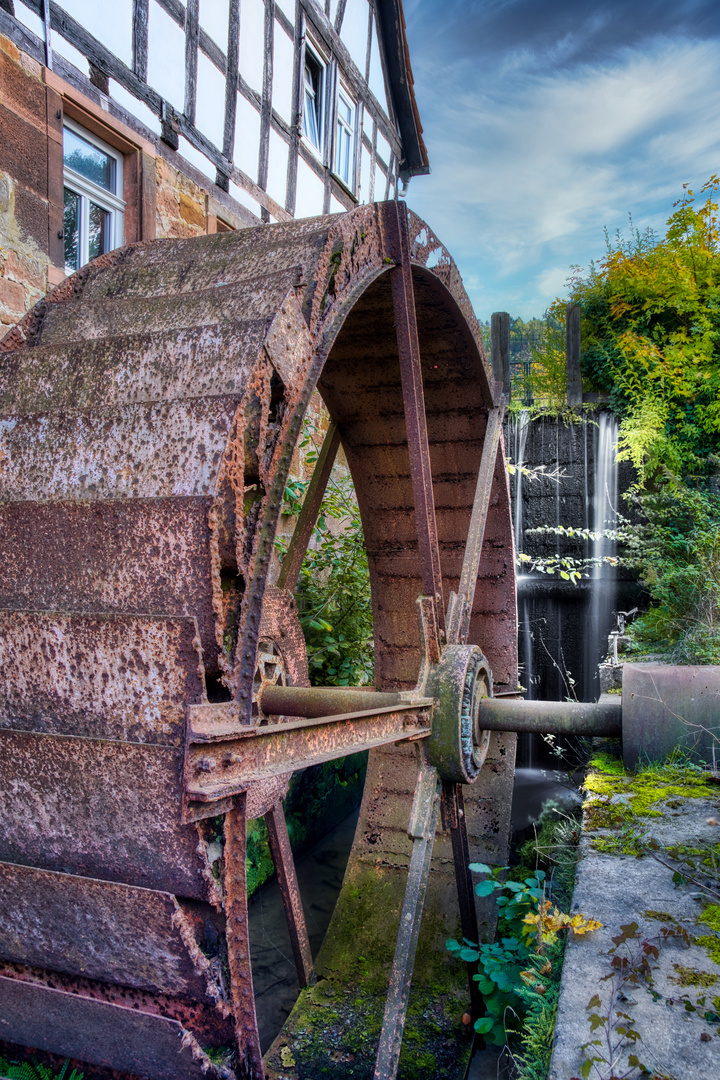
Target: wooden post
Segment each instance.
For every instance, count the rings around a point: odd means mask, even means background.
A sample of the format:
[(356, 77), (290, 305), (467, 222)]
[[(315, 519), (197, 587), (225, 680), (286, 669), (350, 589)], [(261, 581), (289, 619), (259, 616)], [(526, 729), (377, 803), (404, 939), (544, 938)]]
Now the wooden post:
[(581, 344), (581, 313), (579, 304), (568, 304), (566, 310), (566, 357), (567, 379), (567, 402), (569, 406), (577, 406), (582, 404), (582, 382), (580, 366)]
[(491, 315), (491, 355), (493, 372), (495, 380), (502, 383), (504, 397), (509, 403), (511, 392), (510, 365), (510, 315), (506, 312), (496, 312)]

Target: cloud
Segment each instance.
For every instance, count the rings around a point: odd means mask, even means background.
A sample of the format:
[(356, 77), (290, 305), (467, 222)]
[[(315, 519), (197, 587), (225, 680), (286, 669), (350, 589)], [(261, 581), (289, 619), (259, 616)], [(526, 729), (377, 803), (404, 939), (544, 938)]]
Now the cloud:
[(433, 174), (413, 181), (408, 201), (447, 243), (465, 277), (473, 281), (471, 296), (483, 318), (494, 308), (539, 314), (554, 297), (560, 267), (586, 263), (603, 253), (603, 227), (623, 227), (630, 210), (637, 225), (661, 228), (685, 180), (699, 184), (720, 168), (720, 141), (716, 119), (720, 111), (720, 40), (654, 37), (640, 45), (619, 47), (609, 59), (541, 69), (529, 59), (519, 63), (519, 47), (499, 59), (491, 76), (475, 61), (462, 57), (444, 65), (429, 50), (412, 59)]

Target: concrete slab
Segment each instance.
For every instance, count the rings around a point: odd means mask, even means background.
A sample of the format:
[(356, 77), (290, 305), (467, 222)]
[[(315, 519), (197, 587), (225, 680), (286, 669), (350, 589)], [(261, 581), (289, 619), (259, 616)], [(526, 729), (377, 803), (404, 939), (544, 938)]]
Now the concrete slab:
[[(700, 893), (696, 885), (673, 885), (673, 872), (649, 856), (639, 858), (601, 854), (593, 850), (591, 835), (585, 834), (581, 842), (572, 910), (603, 921), (603, 928), (585, 936), (568, 940), (563, 970), (554, 1050), (548, 1080), (574, 1080), (587, 1056), (580, 1048), (588, 1040), (602, 1037), (602, 1030), (592, 1034), (588, 1017), (593, 1011), (605, 1016), (611, 988), (605, 978), (611, 971), (609, 950), (622, 925), (637, 922), (641, 936), (654, 940), (663, 926), (674, 925), (668, 915), (686, 929), (691, 939), (713, 932), (698, 920), (709, 897)], [(653, 988), (660, 996), (657, 1001), (643, 985), (629, 988), (621, 1008), (634, 1017), (641, 1038), (636, 1045), (623, 1048), (613, 1069), (602, 1066), (590, 1073), (592, 1080), (608, 1080), (612, 1076), (639, 1076), (639, 1071), (628, 1066), (628, 1054), (634, 1054), (655, 1076), (677, 1080), (717, 1080), (720, 1075), (720, 1036), (717, 1023), (707, 1023), (702, 1014), (713, 1009), (713, 999), (720, 997), (720, 966), (711, 960), (705, 947), (672, 939), (660, 948)], [(719, 800), (714, 805), (704, 800), (684, 800), (671, 816), (648, 819), (649, 831), (664, 843), (696, 845), (720, 840), (720, 828), (707, 822), (708, 815), (718, 817)], [(604, 1008), (587, 1010), (587, 1004), (598, 993)]]

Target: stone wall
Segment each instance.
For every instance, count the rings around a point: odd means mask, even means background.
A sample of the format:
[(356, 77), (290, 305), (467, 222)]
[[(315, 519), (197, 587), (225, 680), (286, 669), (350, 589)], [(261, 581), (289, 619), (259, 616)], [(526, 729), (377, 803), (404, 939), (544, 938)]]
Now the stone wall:
[(48, 290), (64, 279), (62, 130), (64, 116), (68, 116), (122, 152), (126, 208), (124, 222), (125, 244), (144, 239), (190, 237), (259, 224), (246, 209), (158, 139), (153, 144), (110, 114), (107, 98), (98, 90), (94, 99), (57, 76), (0, 34), (0, 292), (0, 329), (14, 325)]

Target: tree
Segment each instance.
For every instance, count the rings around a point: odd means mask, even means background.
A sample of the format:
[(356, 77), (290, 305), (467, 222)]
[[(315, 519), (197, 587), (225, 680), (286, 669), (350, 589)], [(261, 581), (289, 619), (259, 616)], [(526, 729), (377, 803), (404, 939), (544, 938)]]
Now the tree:
[(715, 199), (720, 181), (715, 175), (700, 190), (705, 199), (697, 205), (693, 191), (686, 186), (668, 221), (665, 238), (658, 239), (650, 230), (608, 240), (605, 258), (584, 277), (576, 275), (571, 284), (571, 300), (581, 305), (583, 349), (582, 364), (584, 380), (588, 389), (609, 393), (611, 406), (621, 419), (619, 458), (633, 460), (641, 487), (656, 488), (668, 473), (706, 480), (718, 472), (720, 445), (720, 232)]

